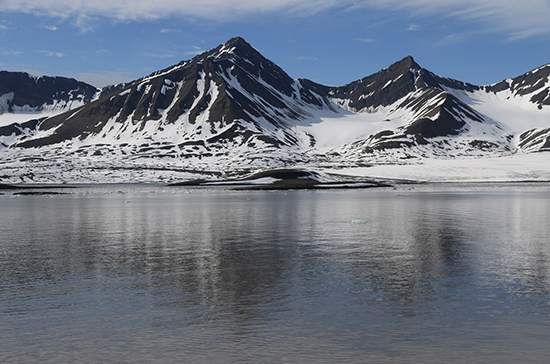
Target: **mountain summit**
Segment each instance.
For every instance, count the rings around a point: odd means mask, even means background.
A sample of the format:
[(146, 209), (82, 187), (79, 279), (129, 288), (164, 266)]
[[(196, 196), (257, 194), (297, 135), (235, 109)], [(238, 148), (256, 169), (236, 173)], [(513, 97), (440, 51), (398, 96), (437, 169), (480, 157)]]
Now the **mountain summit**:
[[(195, 57), (127, 84), (109, 88), (91, 97), (92, 90), (79, 85), (84, 92), (67, 94), (79, 95), (82, 106), (34, 123), (0, 126), (2, 153), (11, 155), (16, 160), (40, 155), (41, 164), (49, 165), (48, 159), (82, 161), (82, 165), (147, 166), (221, 171), (301, 164), (351, 166), (378, 163), (401, 163), (405, 160), (429, 158), (484, 157), (550, 149), (550, 102), (549, 65), (519, 77), (488, 86), (478, 86), (439, 76), (423, 68), (409, 56), (372, 75), (343, 86), (329, 87), (304, 79), (293, 79), (244, 40), (237, 37)], [(3, 100), (13, 100), (15, 85), (1, 88)], [(12, 107), (6, 106), (4, 112), (18, 112)], [(30, 98), (32, 88), (24, 93)]]
[(233, 38), (228, 42), (185, 62), (150, 75), (132, 83), (125, 88), (87, 105), (76, 111), (54, 117), (43, 122), (39, 128), (44, 131), (52, 130), (41, 138), (33, 138), (20, 143), (18, 147), (36, 147), (75, 140), (100, 142), (104, 139), (129, 143), (153, 139), (170, 140), (179, 144), (192, 140), (195, 145), (198, 140), (210, 144), (214, 139), (234, 143), (234, 138), (238, 136), (240, 145), (259, 139), (274, 146), (297, 144), (292, 135), (287, 132), (293, 121), (309, 117), (309, 109), (330, 107), (330, 102), (302, 86), (300, 82), (291, 78), (279, 67), (265, 58), (241, 38)]

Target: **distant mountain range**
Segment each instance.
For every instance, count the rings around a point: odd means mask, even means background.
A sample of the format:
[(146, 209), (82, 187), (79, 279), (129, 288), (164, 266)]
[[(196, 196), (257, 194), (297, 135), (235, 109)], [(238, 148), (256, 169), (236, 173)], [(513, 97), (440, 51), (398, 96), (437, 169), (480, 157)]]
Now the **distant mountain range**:
[(429, 158), (482, 158), (550, 150), (550, 64), (517, 77), (488, 86), (478, 86), (439, 76), (419, 66), (412, 57), (406, 57), (380, 72), (343, 86), (329, 87), (304, 79), (293, 79), (241, 38), (233, 38), (226, 43), (189, 60), (129, 83), (99, 89), (76, 80), (59, 77), (33, 77), (23, 73), (0, 72), (0, 181), (57, 181), (94, 179), (113, 173), (121, 173), (131, 179), (133, 172), (149, 173), (145, 179), (175, 180), (187, 177), (187, 173), (230, 174), (234, 172), (293, 166), (332, 166), (336, 168), (382, 164), (398, 164)]

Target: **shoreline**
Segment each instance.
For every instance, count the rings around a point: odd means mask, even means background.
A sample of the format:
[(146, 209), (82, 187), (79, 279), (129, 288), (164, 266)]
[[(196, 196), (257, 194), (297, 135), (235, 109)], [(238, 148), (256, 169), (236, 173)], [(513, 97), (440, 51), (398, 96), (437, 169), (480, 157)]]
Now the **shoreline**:
[(550, 185), (550, 180), (521, 180), (499, 181), (462, 181), (396, 182), (392, 183), (384, 182), (359, 182), (355, 181), (341, 182), (326, 182), (290, 180), (269, 184), (245, 184), (232, 181), (210, 181), (206, 182), (190, 181), (172, 184), (165, 184), (153, 182), (149, 183), (97, 183), (75, 184), (10, 184), (0, 183), (0, 195), (5, 195), (6, 192), (11, 192), (15, 195), (36, 195), (67, 194), (71, 192), (47, 192), (47, 190), (61, 189), (65, 190), (91, 188), (138, 187), (154, 187), (163, 188), (186, 187), (206, 189), (224, 189), (236, 191), (261, 191), (294, 190), (341, 190), (362, 189), (395, 188), (430, 186), (469, 186), (482, 186), (499, 185), (503, 186), (524, 185)]

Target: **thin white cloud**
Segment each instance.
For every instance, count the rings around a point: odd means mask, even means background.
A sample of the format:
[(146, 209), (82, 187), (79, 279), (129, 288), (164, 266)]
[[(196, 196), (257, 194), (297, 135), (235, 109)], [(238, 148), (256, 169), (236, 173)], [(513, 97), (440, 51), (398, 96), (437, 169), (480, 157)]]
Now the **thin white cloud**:
[(193, 50), (186, 52), (185, 51), (185, 55), (190, 56), (195, 56), (201, 54), (205, 52), (201, 47), (196, 46), (192, 46)]
[(0, 11), (15, 11), (62, 18), (77, 17), (90, 17), (101, 16), (123, 20), (150, 20), (176, 16), (188, 16), (212, 19), (229, 19), (238, 16), (260, 13), (285, 12), (295, 12), (310, 13), (338, 5), (340, 1), (334, 0), (205, 0), (200, 1), (190, 0), (165, 0), (161, 2), (146, 0), (96, 0), (92, 1), (84, 0), (0, 0)]
[(318, 59), (319, 58), (308, 56), (297, 56), (299, 57), (294, 57), (295, 60), (299, 62), (306, 61), (317, 61)]
[(56, 57), (60, 58), (64, 56), (65, 55), (61, 52), (50, 51), (44, 50), (38, 50), (40, 51), (36, 51), (36, 53), (42, 54), (49, 57)]
[(519, 38), (550, 34), (550, 0), (415, 0), (283, 0), (167, 0), (161, 1), (139, 0), (11, 0), (0, 0), (0, 12), (21, 12), (53, 17), (72, 19), (74, 24), (84, 30), (90, 30), (90, 22), (99, 17), (111, 18), (123, 21), (142, 21), (179, 16), (206, 19), (234, 21), (246, 16), (277, 13), (305, 16), (329, 9), (368, 8), (396, 12), (402, 12), (412, 19), (430, 16), (448, 17), (476, 23), (480, 27), (495, 31), (504, 32), (511, 38)]
[(375, 42), (375, 40), (371, 38), (356, 38), (353, 40), (365, 43), (371, 43)]
[(12, 49), (1, 48), (0, 50), (0, 54), (3, 55), (8, 56), (19, 55), (23, 54), (19, 51), (11, 50)]
[(0, 25), (0, 29), (5, 30), (10, 29), (8, 27), (4, 25)]
[[(94, 30), (94, 28), (92, 24), (96, 19), (95, 17), (90, 16), (86, 14), (81, 13), (73, 17), (72, 22), (75, 26), (79, 28), (83, 33), (90, 32)], [(69, 16), (64, 16), (64, 18), (71, 17)]]
[(481, 29), (505, 33), (508, 38), (517, 37), (518, 34), (528, 37), (550, 34), (550, 1), (546, 0), (464, 0), (411, 0), (407, 1), (397, 0), (360, 0), (355, 3), (354, 7), (360, 6), (387, 10), (404, 11), (412, 18), (420, 18), (428, 16), (436, 16), (462, 20), (476, 25)]
[(144, 52), (140, 54), (145, 57), (160, 58), (173, 58), (178, 57), (178, 54), (177, 53), (169, 52)]
[(407, 29), (409, 31), (418, 31), (420, 30), (420, 26), (418, 24), (413, 23), (409, 24), (409, 25)]
[(451, 34), (446, 36), (445, 36), (437, 42), (434, 44), (437, 46), (447, 46), (464, 42), (468, 41), (470, 35), (466, 34)]
[(58, 29), (58, 27), (57, 26), (49, 25), (46, 25), (42, 26), (42, 28), (48, 30), (53, 31), (57, 31)]
[(172, 29), (164, 28), (166, 29), (162, 29), (161, 28), (160, 33), (164, 34), (167, 33), (181, 33), (181, 30), (176, 29)]

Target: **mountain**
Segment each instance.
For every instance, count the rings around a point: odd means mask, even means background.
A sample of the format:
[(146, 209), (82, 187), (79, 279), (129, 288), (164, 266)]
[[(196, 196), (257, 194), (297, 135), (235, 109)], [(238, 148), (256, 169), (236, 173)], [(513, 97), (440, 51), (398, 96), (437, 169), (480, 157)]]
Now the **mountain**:
[(331, 99), (343, 108), (358, 114), (368, 114), (379, 120), (385, 120), (386, 126), (381, 123), (378, 130), (373, 130), (369, 136), (358, 140), (344, 147), (343, 151), (348, 161), (351, 155), (359, 159), (369, 155), (371, 160), (395, 162), (402, 159), (438, 157), (477, 156), (492, 153), (507, 153), (514, 150), (511, 135), (502, 124), (480, 113), (469, 100), (472, 94), (480, 91), (481, 87), (446, 78), (440, 77), (421, 67), (409, 56), (387, 68), (373, 75), (347, 85), (333, 89), (330, 93)]
[(0, 71), (0, 114), (23, 112), (30, 113), (35, 112), (46, 111), (65, 110), (89, 103), (97, 93), (98, 89), (88, 84), (70, 78), (60, 77), (51, 77), (47, 76), (37, 77), (32, 76), (27, 73)]
[[(532, 109), (535, 105), (540, 112), (530, 117), (534, 122), (531, 129), (528, 122), (521, 122), (521, 126), (516, 128), (516, 133), (519, 133), (517, 145), (520, 150), (527, 151), (550, 151), (550, 128), (548, 124), (550, 117), (548, 110), (550, 106), (550, 65), (546, 65), (513, 79), (508, 79), (494, 85), (483, 87), (488, 94), (500, 95), (502, 104), (508, 104), (513, 108), (512, 112), (519, 110)], [(519, 121), (521, 116), (516, 116)]]
[[(20, 147), (35, 147), (71, 141), (76, 138), (81, 141), (103, 139), (112, 142), (133, 142), (153, 139), (170, 140), (175, 143), (203, 141), (208, 144), (217, 141), (240, 145), (255, 143), (263, 143), (277, 147), (282, 145), (291, 146), (298, 145), (294, 135), (287, 131), (294, 121), (309, 117), (308, 109), (330, 107), (330, 102), (320, 97), (291, 78), (280, 68), (265, 58), (241, 38), (235, 38), (211, 51), (188, 61), (136, 81), (120, 91), (85, 106), (75, 112), (52, 117), (41, 124), (41, 130), (46, 131), (56, 129), (54, 133), (38, 139), (32, 139), (19, 144)], [(241, 141), (235, 142), (235, 136), (244, 137)]]
[(39, 77), (32, 76), (27, 73), (0, 71), (0, 135), (1, 145), (6, 146), (7, 138), (13, 136), (20, 137), (31, 135), (40, 121), (46, 118), (84, 105), (92, 101), (101, 91), (91, 85), (70, 78), (45, 76)]
[[(86, 173), (126, 173), (147, 171), (155, 179), (176, 179), (188, 173), (220, 173), (286, 166), (328, 166), (337, 167), (397, 163), (428, 158), (480, 158), (550, 150), (550, 66), (545, 66), (521, 76), (488, 86), (478, 86), (438, 76), (418, 65), (412, 57), (406, 57), (380, 72), (343, 86), (329, 87), (304, 79), (294, 79), (241, 38), (234, 38), (210, 51), (130, 83), (99, 90), (79, 85), (81, 92), (65, 92), (65, 104), (80, 102), (83, 106), (32, 123), (0, 127), (0, 142), (5, 146), (2, 152), (13, 160), (5, 174), (9, 180), (16, 169), (24, 167), (23, 180), (37, 179), (37, 171), (44, 175)], [(26, 92), (15, 91), (0, 91), (3, 99), (14, 103), (16, 93), (31, 94), (32, 87)], [(52, 168), (61, 160), (67, 163), (66, 169)], [(48, 103), (17, 103), (37, 108)], [(31, 167), (20, 160), (33, 160)]]

